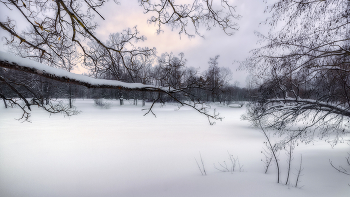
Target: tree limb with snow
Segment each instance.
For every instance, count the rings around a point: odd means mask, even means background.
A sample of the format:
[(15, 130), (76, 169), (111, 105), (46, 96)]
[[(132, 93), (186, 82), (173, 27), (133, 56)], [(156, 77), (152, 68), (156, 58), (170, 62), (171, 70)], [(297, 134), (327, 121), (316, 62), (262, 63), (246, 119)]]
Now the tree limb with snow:
[[(212, 113), (208, 110), (209, 106), (199, 100), (194, 100), (193, 94), (187, 88), (193, 88), (193, 86), (183, 88), (183, 87), (174, 88), (170, 87), (163, 87), (138, 83), (128, 83), (115, 80), (97, 79), (79, 74), (75, 74), (62, 69), (52, 67), (24, 58), (19, 57), (9, 53), (0, 52), (0, 67), (13, 70), (17, 70), (23, 72), (40, 76), (51, 80), (83, 86), (90, 88), (105, 89), (103, 88), (131, 91), (138, 91), (155, 92), (159, 93), (157, 99), (155, 99), (145, 115), (151, 112), (155, 102), (161, 101), (161, 93), (166, 95), (173, 99), (182, 106), (188, 106), (207, 117), (210, 123), (213, 124), (212, 120), (221, 120), (222, 118), (215, 111)], [(6, 85), (12, 92), (12, 98), (9, 98), (8, 94), (3, 94), (0, 90), (0, 96), (4, 101), (8, 101), (12, 106), (15, 105), (20, 107), (24, 113), (20, 119), (29, 120), (31, 108), (30, 105), (36, 105), (41, 108), (42, 108), (50, 113), (63, 113), (68, 116), (74, 115), (78, 113), (76, 110), (68, 108), (61, 103), (55, 105), (49, 102), (48, 106), (39, 101), (43, 99), (43, 95), (39, 94), (24, 83), (19, 82), (15, 80), (12, 81), (2, 77), (0, 72), (0, 85)], [(177, 97), (178, 94), (187, 97), (187, 102)], [(29, 92), (30, 97), (33, 97), (31, 101), (28, 101), (25, 95), (28, 95)], [(24, 101), (24, 104), (19, 103), (20, 100)]]

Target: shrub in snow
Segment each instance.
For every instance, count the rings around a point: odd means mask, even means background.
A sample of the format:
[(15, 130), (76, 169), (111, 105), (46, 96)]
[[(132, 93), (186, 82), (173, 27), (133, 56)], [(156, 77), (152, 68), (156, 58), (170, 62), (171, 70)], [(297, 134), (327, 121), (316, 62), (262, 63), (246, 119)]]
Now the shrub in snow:
[(236, 167), (238, 171), (241, 172), (243, 171), (243, 165), (240, 164), (238, 157), (236, 158), (235, 158), (228, 152), (230, 162), (227, 165), (226, 161), (223, 161), (223, 163), (218, 162), (219, 166), (217, 168), (215, 164), (214, 163), (214, 168), (222, 172), (229, 172), (233, 173), (236, 169)]
[[(339, 167), (334, 166), (331, 160), (329, 160), (330, 163), (333, 168), (337, 170), (337, 171), (350, 176), (350, 157), (350, 153), (348, 153), (348, 157), (346, 157), (346, 164), (348, 167), (339, 166)], [(348, 168), (349, 168), (349, 169), (345, 169)], [(348, 184), (349, 185), (350, 187), (350, 184)]]
[(197, 160), (195, 157), (195, 160), (200, 171), (203, 176), (207, 175), (204, 164), (201, 154), (202, 153), (199, 153), (200, 155), (201, 166), (200, 164)]
[(108, 102), (107, 102), (103, 99), (94, 99), (94, 101), (95, 105), (101, 108), (108, 109), (109, 109), (111, 104)]

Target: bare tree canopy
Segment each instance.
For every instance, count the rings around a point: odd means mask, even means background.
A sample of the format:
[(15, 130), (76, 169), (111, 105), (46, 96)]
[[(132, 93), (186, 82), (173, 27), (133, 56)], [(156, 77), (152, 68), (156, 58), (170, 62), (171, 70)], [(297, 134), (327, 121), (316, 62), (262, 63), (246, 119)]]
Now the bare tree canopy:
[(264, 46), (252, 51), (252, 56), (242, 63), (242, 67), (249, 70), (258, 82), (259, 88), (255, 100), (249, 109), (247, 118), (255, 122), (260, 121), (265, 127), (275, 129), (279, 134), (288, 136), (286, 140), (298, 138), (308, 142), (317, 136), (328, 139), (333, 145), (342, 141), (342, 136), (349, 134), (350, 107), (350, 0), (331, 0), (327, 1), (317, 0), (305, 0), (299, 1), (281, 0), (269, 6), (266, 11), (272, 12), (272, 17), (266, 22), (271, 26), (271, 30), (267, 36), (258, 33)]
[[(38, 61), (52, 66), (61, 67), (66, 67), (70, 62), (70, 56), (76, 52), (78, 57), (84, 59), (84, 64), (96, 66), (97, 71), (101, 61), (107, 61), (114, 67), (120, 64), (127, 69), (129, 75), (133, 78), (137, 67), (135, 62), (152, 57), (156, 53), (156, 48), (139, 48), (134, 46), (133, 43), (146, 40), (144, 36), (139, 35), (137, 28), (127, 29), (120, 33), (111, 34), (109, 40), (105, 43), (101, 38), (97, 38), (95, 34), (98, 25), (94, 20), (94, 14), (97, 14), (104, 19), (98, 10), (100, 10), (106, 2), (105, 0), (59, 0), (52, 1), (42, 0), (25, 0), (21, 1), (9, 0), (1, 0), (1, 3), (11, 10), (19, 13), (24, 17), (29, 28), (21, 33), (17, 32), (15, 23), (16, 19), (7, 18), (7, 21), (1, 21), (0, 26), (11, 35), (6, 38), (7, 44), (22, 49), (17, 53), (24, 57), (29, 57), (34, 58)], [(221, 0), (221, 6), (218, 7), (214, 5), (212, 0), (195, 0), (189, 4), (179, 4), (172, 0), (166, 0), (148, 1), (140, 0), (139, 5), (143, 7), (146, 13), (155, 13), (148, 21), (158, 25), (158, 33), (162, 31), (162, 25), (168, 25), (175, 29), (179, 29), (179, 35), (184, 34), (189, 36), (200, 35), (199, 27), (203, 26), (209, 29), (213, 26), (218, 26), (222, 29), (229, 35), (238, 30), (238, 26), (234, 21), (241, 16), (234, 14), (234, 7), (228, 4), (227, 0)], [(190, 28), (195, 29), (192, 34)], [(116, 0), (115, 4), (120, 4)]]

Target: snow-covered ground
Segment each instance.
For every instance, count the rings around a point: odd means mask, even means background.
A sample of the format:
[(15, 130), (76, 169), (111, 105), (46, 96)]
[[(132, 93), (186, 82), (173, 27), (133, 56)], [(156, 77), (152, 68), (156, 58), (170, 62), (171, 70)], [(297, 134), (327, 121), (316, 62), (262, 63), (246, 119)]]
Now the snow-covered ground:
[[(176, 111), (176, 105), (170, 104), (163, 107), (157, 105), (154, 110), (158, 118), (151, 115), (143, 116), (142, 106), (133, 106), (126, 101), (124, 106), (119, 106), (115, 100), (108, 110), (94, 106), (93, 100), (77, 100), (74, 104), (82, 112), (78, 115), (68, 118), (61, 115), (51, 115), (34, 107), (31, 119), (32, 123), (17, 121), (21, 114), (20, 109), (6, 109), (0, 102), (0, 197), (96, 197), (173, 197), (200, 197), (252, 196), (261, 197), (307, 197), (311, 196), (324, 197), (350, 197), (350, 177), (336, 171), (329, 165), (329, 158), (336, 165), (346, 166), (345, 157), (349, 151), (349, 145), (340, 144), (333, 148), (328, 144), (320, 141), (307, 145), (300, 145), (296, 147), (292, 163), (291, 186), (282, 185), (286, 178), (287, 165), (285, 152), (280, 152), (281, 176), (281, 184), (277, 184), (275, 166), (271, 166), (267, 174), (264, 174), (263, 156), (261, 152), (264, 145), (264, 136), (259, 130), (250, 126), (248, 122), (240, 120), (240, 116), (245, 112), (245, 108), (216, 107), (225, 119), (211, 127), (205, 117), (188, 108)], [(238, 158), (243, 168), (243, 172), (220, 172), (214, 168), (214, 162), (218, 167), (218, 163), (229, 162), (228, 152)], [(303, 157), (303, 175), (299, 184), (302, 188), (293, 188), (301, 153)], [(200, 153), (208, 175), (202, 177), (195, 160), (200, 161)]]

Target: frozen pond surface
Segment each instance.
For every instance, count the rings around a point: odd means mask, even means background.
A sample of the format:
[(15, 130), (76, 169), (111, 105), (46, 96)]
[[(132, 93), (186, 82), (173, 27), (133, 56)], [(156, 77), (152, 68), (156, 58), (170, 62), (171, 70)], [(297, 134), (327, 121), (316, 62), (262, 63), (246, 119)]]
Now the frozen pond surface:
[[(322, 197), (350, 197), (350, 177), (335, 171), (329, 164), (330, 158), (336, 166), (341, 165), (346, 167), (345, 158), (350, 150), (350, 145), (341, 144), (332, 149), (325, 141), (307, 145), (300, 145), (296, 147), (292, 164), (291, 184), (294, 185), (301, 153), (303, 157), (303, 173), (300, 184), (302, 188), (291, 187), (276, 183), (276, 173), (275, 166), (271, 166), (268, 174), (264, 174), (263, 156), (261, 152), (264, 145), (264, 136), (259, 130), (250, 126), (248, 122), (240, 120), (240, 116), (245, 112), (245, 108), (216, 107), (225, 119), (211, 127), (205, 117), (186, 107), (176, 112), (176, 105), (168, 104), (162, 108), (158, 105), (154, 108), (157, 118), (151, 115), (143, 116), (142, 106), (133, 106), (126, 101), (124, 106), (119, 106), (117, 101), (113, 101), (110, 109), (104, 109), (94, 106), (93, 100), (78, 100), (74, 103), (81, 112), (79, 115), (68, 118), (61, 115), (51, 115), (34, 107), (31, 119), (32, 123), (17, 121), (21, 114), (20, 109), (5, 109), (1, 101), (0, 108), (0, 197), (37, 197), (42, 196), (49, 197), (116, 197), (176, 197), (224, 197), (229, 196), (252, 197), (295, 197), (313, 196)], [(244, 171), (231, 173), (215, 170), (214, 165), (224, 161), (229, 162), (227, 151), (235, 157), (238, 157)], [(281, 182), (285, 183), (287, 166), (285, 151), (280, 152)], [(200, 151), (208, 176), (202, 176), (197, 166), (195, 159), (199, 160)]]

